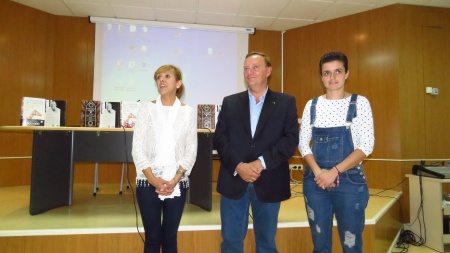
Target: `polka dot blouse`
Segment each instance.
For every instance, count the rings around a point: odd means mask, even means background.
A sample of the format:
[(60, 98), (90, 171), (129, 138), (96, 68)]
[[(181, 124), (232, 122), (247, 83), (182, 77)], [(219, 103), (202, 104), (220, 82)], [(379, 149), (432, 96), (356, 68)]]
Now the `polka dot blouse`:
[[(351, 130), (353, 142), (355, 149), (360, 149), (367, 156), (372, 153), (374, 145), (374, 131), (372, 111), (369, 101), (364, 96), (358, 95), (357, 104), (357, 117), (354, 118), (351, 124)], [(316, 118), (313, 126), (322, 128), (344, 126), (349, 125), (346, 121), (346, 117), (351, 97), (351, 95), (343, 99), (335, 100), (329, 100), (324, 98), (324, 96), (320, 96), (317, 102), (316, 109)], [(309, 154), (313, 154), (310, 146), (312, 134), (312, 127), (310, 123), (310, 108), (313, 100), (309, 100), (304, 108), (300, 133), (299, 151), (303, 157)]]

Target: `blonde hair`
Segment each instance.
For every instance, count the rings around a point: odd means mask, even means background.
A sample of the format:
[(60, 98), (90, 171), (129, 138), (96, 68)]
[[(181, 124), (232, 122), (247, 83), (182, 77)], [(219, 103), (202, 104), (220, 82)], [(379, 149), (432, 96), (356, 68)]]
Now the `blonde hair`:
[(182, 82), (181, 86), (176, 90), (176, 95), (179, 99), (183, 96), (184, 92), (184, 84), (182, 80), (182, 74), (181, 70), (177, 67), (173, 65), (167, 64), (169, 65), (164, 65), (160, 67), (155, 71), (154, 76), (154, 80), (157, 81), (158, 77), (159, 74), (165, 72), (172, 72), (177, 82), (181, 80)]

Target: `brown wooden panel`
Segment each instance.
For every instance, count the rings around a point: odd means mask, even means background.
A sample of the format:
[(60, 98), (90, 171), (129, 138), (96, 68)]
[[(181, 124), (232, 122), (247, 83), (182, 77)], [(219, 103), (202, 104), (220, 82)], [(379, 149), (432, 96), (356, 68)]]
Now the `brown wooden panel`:
[[(23, 253), (27, 252), (44, 253), (89, 252), (105, 253), (108, 252), (143, 252), (143, 242), (137, 233), (130, 233), (128, 234), (105, 234), (71, 235), (52, 236), (0, 237), (0, 245), (5, 253)], [(178, 249), (180, 253), (219, 253), (220, 249), (221, 237), (220, 230), (212, 231), (182, 231), (178, 233)], [(276, 240), (279, 252), (312, 252), (313, 247), (312, 245), (310, 231), (308, 227), (302, 228), (282, 228), (278, 229)], [(372, 225), (367, 225), (364, 231), (364, 251), (369, 253), (386, 252), (375, 250), (381, 246), (375, 247), (375, 227)], [(249, 230), (247, 236), (244, 241), (244, 252), (255, 252), (254, 234), (253, 230)], [(333, 227), (333, 252), (341, 253), (342, 251), (337, 233), (337, 229)]]
[(67, 100), (67, 126), (79, 126), (81, 109), (80, 104), (82, 99), (92, 99), (93, 93), (93, 74), (94, 70), (93, 65), (94, 54), (93, 50), (95, 42), (95, 25), (88, 22), (87, 18), (78, 18), (57, 16), (55, 32), (55, 44), (54, 63), (65, 63), (63, 64), (54, 64), (54, 80), (55, 84), (53, 92), (54, 99), (63, 99)]
[(424, 105), (425, 93), (425, 88), (423, 82), (424, 65), (422, 59), (423, 51), (422, 28), (418, 26), (405, 25), (402, 20), (400, 25), (404, 28), (399, 31), (400, 37), (400, 44), (402, 45), (399, 49), (399, 56), (400, 60), (399, 71), (402, 75), (399, 75), (400, 90), (399, 105), (401, 132), (401, 139), (400, 139), (402, 155), (402, 159), (425, 158), (425, 147), (426, 139), (422, 137), (425, 131), (425, 109)]
[(450, 42), (450, 27), (446, 28), (438, 27), (423, 27), (423, 42), (424, 86), (434, 87), (439, 89), (439, 95), (425, 95), (424, 105), (425, 111), (424, 119), (425, 125), (425, 135), (421, 137), (426, 139), (426, 143), (424, 156), (428, 158), (450, 158), (450, 135), (448, 131), (450, 124), (450, 102), (449, 98), (450, 90), (450, 79), (444, 77), (448, 72), (450, 65), (450, 50), (448, 49)]
[(89, 235), (52, 236), (2, 237), (0, 239), (0, 245), (2, 245), (2, 251), (6, 253), (44, 252), (49, 253), (78, 252), (143, 252), (143, 243), (137, 234), (133, 233), (129, 234), (111, 234)]
[(323, 88), (320, 79), (318, 67), (318, 63), (320, 59), (321, 53), (318, 53), (314, 46), (316, 43), (317, 36), (313, 36), (314, 32), (314, 27), (308, 26), (303, 29), (300, 28), (287, 31), (284, 35), (284, 74), (285, 92), (293, 95), (296, 97), (297, 109), (300, 119), (302, 116), (304, 107), (307, 101), (323, 93)]
[(4, 145), (0, 145), (0, 157), (17, 156), (31, 156), (32, 150), (32, 132), (0, 132), (0, 139)]
[(3, 97), (0, 101), (0, 108), (9, 108), (2, 111), (2, 117), (0, 117), (0, 125), (19, 125), (21, 100), (23, 96), (40, 97), (45, 95), (46, 85), (46, 81), (47, 49), (47, 35), (52, 32), (49, 26), (52, 21), (52, 17), (45, 13), (10, 1), (0, 1), (0, 22), (2, 26), (0, 49), (2, 53), (2, 59), (0, 62), (0, 93)]
[(6, 187), (24, 185), (29, 185), (31, 177), (31, 159), (0, 159), (0, 187)]
[(399, 139), (400, 135), (399, 108), (398, 100), (399, 96), (398, 69), (398, 48), (397, 27), (394, 25), (396, 13), (389, 8), (385, 10), (376, 10), (359, 16), (359, 32), (361, 39), (358, 45), (359, 71), (359, 89), (360, 93), (368, 98), (371, 103), (374, 118), (375, 132), (375, 147), (371, 157), (375, 158), (396, 159), (400, 158), (400, 144)]

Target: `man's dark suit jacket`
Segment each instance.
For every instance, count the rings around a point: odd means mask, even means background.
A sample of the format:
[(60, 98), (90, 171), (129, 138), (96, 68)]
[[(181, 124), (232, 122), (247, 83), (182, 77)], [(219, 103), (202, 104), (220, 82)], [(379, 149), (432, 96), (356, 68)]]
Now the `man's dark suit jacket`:
[(239, 163), (252, 162), (262, 155), (267, 168), (261, 172), (261, 176), (253, 183), (255, 191), (259, 200), (265, 202), (279, 202), (290, 198), (290, 177), (288, 161), (298, 147), (299, 139), (299, 126), (295, 98), (291, 95), (275, 92), (268, 89), (253, 139), (251, 132), (249, 98), (248, 91), (241, 92), (224, 98), (218, 120), (213, 140), (221, 161), (217, 187), (217, 191), (222, 195), (231, 199), (237, 199), (243, 196), (249, 184), (238, 175), (234, 175), (235, 169)]

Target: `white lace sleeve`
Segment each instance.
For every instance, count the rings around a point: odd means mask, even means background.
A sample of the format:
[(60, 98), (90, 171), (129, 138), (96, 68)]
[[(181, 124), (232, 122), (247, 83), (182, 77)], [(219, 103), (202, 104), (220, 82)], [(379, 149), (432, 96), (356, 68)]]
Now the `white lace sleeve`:
[(148, 141), (153, 136), (149, 136), (153, 131), (152, 129), (153, 127), (151, 119), (151, 107), (150, 102), (142, 104), (140, 108), (137, 116), (137, 120), (134, 129), (132, 148), (132, 154), (137, 174), (138, 175), (142, 174), (142, 170), (150, 167), (155, 162), (151, 159), (154, 158), (154, 152), (151, 151), (155, 148), (147, 144), (155, 142)]

